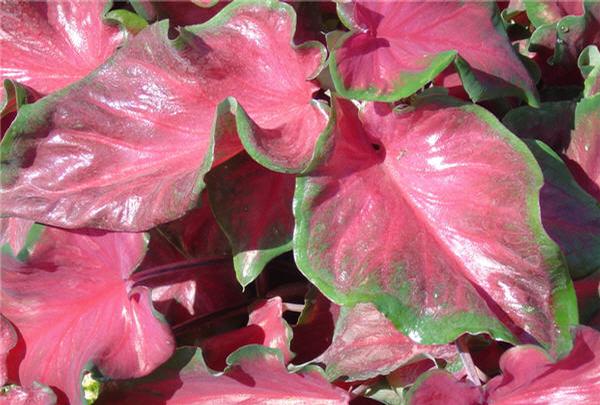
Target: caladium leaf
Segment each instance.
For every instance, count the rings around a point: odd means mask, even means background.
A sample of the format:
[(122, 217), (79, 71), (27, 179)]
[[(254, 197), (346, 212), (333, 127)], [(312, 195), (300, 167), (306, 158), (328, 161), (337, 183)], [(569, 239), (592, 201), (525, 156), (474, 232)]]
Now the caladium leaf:
[(115, 386), (107, 386), (105, 391), (101, 393), (97, 404), (119, 404), (142, 403), (149, 405), (167, 404), (211, 404), (217, 401), (229, 404), (254, 403), (299, 403), (322, 404), (344, 404), (348, 402), (348, 394), (341, 389), (331, 386), (318, 372), (313, 370), (300, 374), (288, 373), (278, 352), (273, 349), (253, 345), (242, 348), (230, 356), (227, 361), (229, 366), (223, 374), (214, 374), (205, 364), (199, 349), (189, 348), (179, 348), (171, 360), (150, 376), (137, 381), (115, 382)]
[(14, 329), (9, 321), (0, 313), (0, 383), (0, 387), (6, 384), (8, 372), (7, 371), (7, 356), (9, 352), (17, 343), (17, 335)]
[(524, 3), (528, 18), (533, 24), (536, 27), (546, 24), (555, 23), (564, 17), (569, 15), (580, 16), (584, 14), (583, 4), (582, 0), (569, 1), (559, 0), (549, 0), (541, 2), (539, 1), (525, 0)]
[(277, 173), (266, 169), (252, 160), (246, 153), (242, 153), (212, 170), (207, 176), (206, 181), (213, 212), (231, 244), (237, 278), (242, 286), (246, 286), (256, 278), (270, 259), (292, 249), (292, 241), (294, 222), (292, 211), (292, 201), (294, 192), (295, 176)]
[(330, 379), (335, 379), (341, 376), (347, 376), (350, 381), (363, 380), (379, 375), (385, 375), (410, 362), (420, 357), (441, 358), (456, 357), (456, 348), (452, 345), (441, 345), (427, 346), (417, 344), (397, 330), (392, 323), (371, 304), (364, 304), (360, 303), (352, 308), (342, 307), (340, 315), (336, 323), (335, 333), (331, 345), (323, 355), (322, 360), (327, 366), (326, 372)]
[(148, 269), (134, 274), (132, 278), (136, 281), (137, 285), (145, 286), (152, 289), (152, 300), (157, 310), (163, 314), (171, 325), (181, 324), (193, 317), (198, 317), (243, 304), (246, 300), (242, 291), (234, 276), (231, 260), (215, 259), (209, 259), (203, 260), (195, 259), (188, 261), (171, 263), (167, 265)]
[(537, 160), (544, 174), (544, 185), (540, 192), (540, 202), (543, 225), (548, 234), (561, 248), (566, 257), (571, 276), (575, 278), (580, 278), (600, 270), (600, 206), (597, 201), (579, 186), (560, 157), (547, 146), (541, 142), (532, 140), (525, 140), (528, 146)]
[(147, 374), (171, 356), (174, 343), (168, 326), (155, 317), (147, 288), (133, 286), (129, 276), (145, 252), (144, 234), (106, 233), (94, 230), (68, 231), (47, 227), (25, 263), (6, 255), (2, 256), (2, 283), (1, 288), (2, 312), (21, 334), (27, 349), (19, 366), (19, 381), (26, 387), (37, 381), (56, 388), (65, 394), (73, 404), (81, 402), (81, 374), (87, 362), (95, 363), (105, 375), (118, 378), (129, 378)]
[(280, 297), (275, 297), (268, 300), (260, 300), (253, 304), (249, 315), (248, 326), (212, 337), (200, 343), (207, 365), (216, 370), (223, 370), (226, 366), (226, 358), (236, 350), (245, 345), (256, 344), (280, 350), (285, 364), (289, 363), (292, 357), (290, 349), (290, 342), (292, 335), (290, 327), (282, 317), (283, 313), (282, 301)]
[[(547, 18), (547, 22), (539, 26), (530, 38), (529, 51), (540, 52), (542, 58), (541, 65), (543, 71), (545, 63), (558, 68), (559, 73), (563, 71), (563, 75), (571, 73), (574, 77), (577, 59), (580, 53), (587, 45), (600, 43), (600, 4), (595, 1), (580, 1), (579, 4), (573, 4), (550, 18)], [(571, 13), (576, 11), (577, 15), (565, 15), (565, 11)], [(544, 5), (534, 6), (543, 9)], [(565, 17), (558, 20), (561, 15)]]
[(294, 250), (299, 268), (322, 292), (337, 303), (351, 305), (361, 302), (371, 302), (390, 319), (399, 330), (418, 344), (440, 344), (452, 341), (464, 332), (479, 333), (485, 331), (502, 340), (514, 340), (504, 325), (513, 323), (559, 353), (569, 350), (568, 327), (577, 322), (575, 296), (560, 250), (544, 231), (540, 219), (538, 194), (543, 178), (535, 160), (524, 144), (502, 126), (493, 116), (477, 106), (461, 105), (447, 98), (428, 98), (415, 107), (395, 111), (385, 104), (368, 104), (360, 122), (354, 105), (339, 98), (336, 102), (336, 145), (328, 162), (311, 174), (298, 179), (295, 197), (295, 219)]
[(503, 117), (502, 122), (509, 130), (521, 138), (529, 138), (541, 140), (557, 152), (563, 152), (568, 146), (570, 141), (571, 131), (574, 127), (575, 111), (576, 103), (571, 101), (542, 102), (539, 108), (533, 108), (528, 106), (524, 106), (511, 110)]
[[(482, 390), (477, 387), (457, 381), (447, 373), (435, 372), (424, 376), (420, 382), (412, 388), (411, 404), (469, 403), (474, 404), (506, 404), (517, 405), (570, 403), (574, 402), (595, 403), (600, 400), (600, 359), (597, 354), (600, 347), (600, 332), (581, 325), (576, 331), (573, 348), (569, 355), (555, 363), (550, 358), (540, 347), (526, 345), (513, 348), (504, 353), (500, 361), (502, 374), (489, 381)], [(452, 401), (442, 402), (438, 400), (444, 395), (448, 399), (454, 398), (457, 402)], [(473, 400), (461, 402), (461, 398), (468, 399)]]
[(305, 298), (305, 306), (297, 322), (293, 327), (293, 338), (291, 342), (291, 349), (296, 355), (292, 361), (296, 364), (302, 364), (310, 361), (316, 358), (324, 352), (331, 344), (335, 327), (335, 323), (340, 311), (340, 307), (332, 302), (317, 290), (313, 288), (307, 294)]
[(584, 78), (585, 78), (584, 97), (591, 97), (599, 93), (600, 93), (600, 52), (597, 46), (592, 45), (585, 48), (580, 55), (578, 59), (578, 65)]
[(423, 405), (427, 404), (434, 405), (450, 404), (465, 405), (480, 405), (484, 404), (484, 396), (479, 387), (475, 386), (470, 383), (466, 383), (458, 381), (450, 374), (441, 370), (434, 370), (424, 374), (413, 386), (409, 392), (407, 398), (407, 403), (411, 405)]
[[(185, 28), (175, 41), (168, 39), (168, 21), (161, 21), (140, 32), (101, 67), (79, 82), (36, 103), (24, 106), (2, 143), (2, 182), (3, 214), (24, 217), (48, 224), (70, 228), (87, 226), (115, 230), (143, 230), (179, 217), (196, 204), (198, 194), (204, 186), (203, 177), (213, 163), (217, 164), (242, 150), (240, 144), (227, 152), (215, 151), (226, 137), (237, 132), (250, 155), (264, 165), (279, 171), (306, 171), (325, 156), (329, 131), (327, 107), (311, 98), (317, 87), (308, 80), (318, 73), (323, 59), (323, 46), (314, 43), (295, 48), (291, 43), (294, 19), (293, 11), (287, 4), (243, 2), (229, 5), (208, 23)], [(224, 140), (229, 149), (237, 143)]]
[(571, 135), (571, 141), (565, 155), (569, 158), (568, 163), (575, 177), (584, 189), (600, 201), (600, 94), (589, 98), (584, 98), (577, 105), (575, 113), (575, 128)]
[(168, 18), (172, 26), (183, 26), (203, 23), (208, 21), (229, 3), (228, 1), (211, 0), (205, 1), (190, 0), (174, 1), (136, 0), (130, 0), (135, 10), (148, 21), (155, 21), (153, 20)]
[(57, 401), (57, 396), (50, 388), (42, 384), (34, 382), (30, 388), (26, 388), (19, 386), (10, 387), (9, 392), (0, 395), (0, 402), (1, 402), (7, 405), (54, 405)]
[(106, 60), (126, 37), (126, 33), (115, 26), (110, 26), (104, 23), (102, 18), (107, 7), (107, 3), (102, 1), (80, 1), (72, 0), (27, 2), (2, 0), (1, 4), (3, 17), (0, 24), (0, 44), (3, 56), (0, 65), (0, 78), (11, 79), (28, 86), (40, 93), (46, 94), (62, 88), (84, 77)]
[(345, 25), (352, 30), (337, 42), (331, 55), (330, 68), (338, 92), (347, 97), (370, 100), (394, 101), (412, 94), (429, 82), (455, 60), (465, 88), (474, 101), (510, 95), (522, 96), (531, 104), (537, 104), (537, 93), (533, 82), (511, 46), (493, 2), (438, 3), (390, 2), (359, 1), (350, 3), (338, 3), (338, 12)]

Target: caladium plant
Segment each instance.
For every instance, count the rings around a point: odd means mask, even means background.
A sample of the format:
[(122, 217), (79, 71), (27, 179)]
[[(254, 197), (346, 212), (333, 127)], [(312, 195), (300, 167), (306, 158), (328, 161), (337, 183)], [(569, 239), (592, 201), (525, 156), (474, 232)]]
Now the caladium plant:
[(0, 401), (9, 404), (147, 403), (152, 404), (241, 403), (544, 404), (600, 402), (600, 82), (600, 3), (592, 0), (443, 2), (385, 1), (286, 2), (274, 0), (203, 1), (1, 0), (0, 41), (1, 50), (0, 239)]

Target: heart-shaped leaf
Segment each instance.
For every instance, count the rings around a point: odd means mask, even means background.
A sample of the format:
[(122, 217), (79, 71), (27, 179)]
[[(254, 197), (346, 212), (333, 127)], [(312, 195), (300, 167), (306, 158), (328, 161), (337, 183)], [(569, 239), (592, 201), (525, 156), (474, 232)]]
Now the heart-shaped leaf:
[(107, 387), (99, 397), (98, 404), (120, 404), (143, 403), (148, 405), (169, 404), (187, 405), (196, 404), (212, 404), (216, 402), (231, 404), (256, 403), (299, 403), (322, 404), (346, 404), (349, 400), (347, 392), (331, 385), (314, 369), (301, 374), (288, 373), (278, 351), (255, 345), (245, 347), (232, 354), (227, 360), (229, 366), (224, 373), (215, 375), (205, 364), (199, 349), (191, 348), (179, 348), (172, 359), (150, 376), (140, 380), (128, 382), (119, 382)]
[(38, 2), (2, 0), (1, 4), (2, 10), (2, 18), (0, 24), (0, 46), (2, 50), (2, 58), (0, 64), (0, 78), (11, 79), (28, 86), (42, 94), (47, 94), (64, 87), (84, 77), (104, 62), (125, 39), (126, 34), (117, 27), (105, 24), (102, 19), (108, 3), (101, 1), (87, 1), (83, 2), (75, 0), (47, 1)]
[(524, 3), (528, 18), (533, 24), (536, 27), (546, 24), (554, 23), (566, 16), (571, 15), (580, 16), (584, 14), (583, 4), (583, 0), (566, 1), (562, 0), (553, 0), (539, 1), (525, 0)]
[(129, 278), (145, 252), (144, 234), (122, 233), (106, 233), (94, 230), (68, 231), (47, 227), (25, 263), (6, 255), (2, 255), (2, 283), (1, 287), (2, 313), (17, 328), (25, 343), (26, 350), (19, 366), (19, 377), (21, 384), (27, 387), (37, 381), (56, 388), (65, 394), (72, 403), (81, 403), (81, 373), (87, 363), (92, 361), (105, 375), (117, 378), (130, 378), (147, 374), (171, 356), (174, 343), (168, 326), (155, 317), (148, 288), (133, 286)]
[(357, 1), (349, 3), (338, 3), (338, 12), (341, 19), (352, 31), (340, 39), (332, 52), (330, 66), (336, 88), (343, 96), (367, 100), (394, 101), (413, 94), (439, 74), (454, 60), (466, 90), (474, 101), (510, 95), (522, 96), (531, 104), (537, 104), (537, 93), (533, 82), (511, 46), (493, 2), (457, 2), (435, 3)]
[(308, 81), (320, 70), (324, 50), (319, 43), (296, 47), (291, 44), (295, 16), (290, 6), (277, 3), (240, 2), (228, 6), (206, 24), (184, 28), (176, 40), (168, 39), (168, 21), (157, 22), (139, 33), (102, 66), (81, 81), (34, 104), (23, 106), (2, 144), (2, 215), (20, 216), (44, 223), (70, 228), (86, 226), (115, 230), (143, 230), (179, 217), (196, 204), (199, 193), (204, 186), (203, 177), (210, 167), (239, 152), (241, 145), (228, 139), (237, 132), (250, 155), (264, 165), (279, 171), (301, 171), (309, 169), (325, 155), (329, 130), (327, 107), (311, 98), (317, 87)]
[(444, 358), (454, 357), (457, 353), (454, 345), (444, 345), (428, 346), (416, 344), (396, 329), (392, 323), (371, 304), (364, 304), (360, 303), (352, 308), (342, 307), (340, 315), (337, 321), (334, 337), (331, 345), (323, 355), (322, 360), (327, 366), (327, 374), (330, 379), (335, 379), (341, 376), (347, 376), (350, 381), (365, 380), (378, 375), (385, 375), (408, 363), (421, 357)]
[(575, 295), (560, 249), (542, 229), (538, 197), (543, 179), (536, 162), (526, 146), (483, 109), (444, 98), (427, 98), (415, 107), (395, 111), (385, 104), (369, 104), (359, 120), (356, 109), (351, 103), (337, 99), (335, 148), (329, 161), (310, 175), (298, 179), (295, 197), (296, 228), (294, 238), (296, 260), (301, 271), (326, 295), (337, 303), (351, 305), (361, 302), (372, 302), (408, 337), (421, 344), (444, 344), (466, 332), (479, 333), (486, 331), (501, 340), (515, 340), (505, 327), (514, 324), (561, 354), (569, 349), (568, 327), (577, 322)]
[(231, 244), (234, 257), (234, 262), (237, 278), (242, 286), (246, 286), (256, 278), (271, 259), (291, 249), (294, 222), (292, 208), (295, 180), (294, 176), (271, 171), (257, 164), (244, 152), (214, 169), (207, 175), (206, 181), (213, 212)]

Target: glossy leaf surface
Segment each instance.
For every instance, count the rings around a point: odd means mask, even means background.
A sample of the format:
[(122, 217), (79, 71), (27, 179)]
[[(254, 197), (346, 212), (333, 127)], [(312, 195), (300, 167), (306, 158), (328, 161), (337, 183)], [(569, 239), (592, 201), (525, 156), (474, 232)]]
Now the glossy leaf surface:
[(231, 243), (237, 279), (244, 287), (256, 278), (271, 259), (291, 249), (294, 221), (292, 211), (292, 201), (294, 192), (295, 176), (278, 173), (266, 169), (255, 162), (245, 152), (213, 169), (206, 178), (212, 210)]
[(331, 345), (324, 354), (322, 358), (327, 367), (327, 374), (332, 380), (340, 376), (347, 376), (351, 380), (364, 380), (379, 375), (386, 375), (407, 363), (420, 357), (444, 358), (455, 357), (456, 349), (454, 345), (425, 346), (417, 344), (398, 331), (390, 321), (371, 304), (358, 304), (352, 308), (342, 308), (340, 316), (337, 320), (335, 333)]
[(228, 358), (229, 368), (221, 375), (215, 375), (204, 363), (201, 352), (192, 348), (180, 348), (173, 358), (152, 375), (142, 380), (119, 383), (119, 386), (102, 394), (98, 404), (118, 404), (143, 403), (148, 405), (163, 404), (213, 404), (216, 400), (229, 404), (256, 403), (300, 403), (323, 404), (346, 404), (349, 396), (342, 390), (331, 386), (318, 372), (312, 371), (302, 374), (292, 374), (287, 372), (277, 351), (259, 346), (249, 346), (238, 351)]
[(491, 2), (466, 2), (462, 4), (456, 2), (434, 3), (358, 1), (339, 5), (338, 10), (341, 20), (353, 31), (338, 41), (332, 53), (331, 70), (338, 91), (344, 96), (369, 100), (392, 101), (411, 95), (444, 70), (459, 55), (456, 64), (466, 90), (474, 101), (508, 95), (522, 96), (531, 104), (537, 104), (537, 94), (532, 80), (514, 52)]
[(337, 126), (334, 151), (329, 161), (309, 176), (298, 178), (295, 199), (295, 254), (300, 270), (332, 300), (348, 306), (360, 302), (371, 302), (390, 319), (399, 330), (416, 342), (424, 344), (445, 344), (468, 330), (473, 333), (487, 331), (501, 339), (514, 339), (501, 322), (515, 324), (544, 344), (560, 352), (568, 350), (570, 343), (565, 336), (570, 325), (577, 322), (574, 293), (559, 249), (543, 230), (540, 219), (538, 192), (542, 184), (542, 176), (533, 157), (525, 146), (485, 111), (477, 107), (457, 104), (449, 99), (426, 100), (414, 109), (394, 111), (382, 104), (368, 105), (360, 120), (353, 105), (340, 99), (336, 103)]
[(60, 389), (73, 404), (81, 401), (81, 374), (86, 363), (90, 362), (98, 366), (105, 375), (117, 378), (129, 378), (147, 374), (171, 356), (174, 343), (167, 325), (156, 318), (151, 304), (149, 290), (142, 287), (132, 287), (129, 277), (145, 252), (144, 234), (122, 233), (106, 233), (94, 230), (68, 231), (46, 227), (27, 261), (21, 262), (7, 255), (2, 256), (2, 312), (18, 330), (26, 345), (26, 351), (19, 366), (19, 377), (21, 384), (27, 387), (35, 381)]
[(120, 43), (125, 39), (125, 35), (118, 27), (105, 24), (103, 18), (106, 2), (100, 1), (38, 1), (34, 2), (3, 0), (1, 4), (3, 17), (0, 23), (0, 46), (2, 50), (2, 59), (0, 63), (0, 76), (2, 80), (11, 79), (28, 86), (44, 95), (67, 86), (88, 74), (110, 57)]
[[(195, 205), (199, 191), (204, 187), (203, 176), (211, 166), (240, 151), (241, 146), (224, 138), (238, 134), (251, 155), (269, 167), (284, 171), (303, 171), (323, 157), (328, 119), (326, 108), (311, 98), (317, 87), (308, 81), (321, 68), (321, 46), (294, 47), (290, 45), (293, 26), (293, 12), (289, 6), (278, 4), (237, 3), (227, 7), (207, 24), (187, 27), (175, 42), (168, 39), (166, 21), (159, 22), (142, 31), (100, 68), (76, 84), (37, 103), (23, 107), (2, 145), (3, 214), (19, 216), (62, 227), (90, 226), (114, 230), (143, 230), (178, 217)], [(224, 144), (230, 149), (213, 151)], [(212, 119), (219, 104), (216, 122)]]

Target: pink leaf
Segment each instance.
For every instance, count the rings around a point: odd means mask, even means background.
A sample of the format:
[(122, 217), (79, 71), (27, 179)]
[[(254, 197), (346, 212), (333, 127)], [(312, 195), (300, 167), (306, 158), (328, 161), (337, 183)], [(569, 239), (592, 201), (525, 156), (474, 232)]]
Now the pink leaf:
[(271, 259), (291, 249), (294, 221), (292, 211), (292, 202), (295, 184), (295, 176), (273, 172), (254, 162), (245, 152), (216, 167), (208, 174), (206, 180), (212, 209), (219, 223), (229, 239), (233, 250), (235, 270), (240, 284), (246, 286), (256, 278)]
[(568, 356), (554, 363), (549, 358), (543, 351), (536, 347), (528, 346), (516, 347), (508, 351), (502, 356), (500, 364), (502, 371), (502, 375), (494, 378), (485, 386), (488, 393), (488, 401), (495, 404), (520, 405), (571, 403), (575, 402), (592, 404), (600, 402), (600, 333), (590, 328), (582, 326), (578, 328), (574, 341), (574, 348)]
[(290, 403), (331, 404), (345, 404), (349, 401), (348, 394), (342, 390), (332, 386), (316, 371), (312, 370), (299, 374), (288, 373), (277, 351), (259, 346), (248, 346), (231, 355), (228, 359), (229, 366), (223, 375), (214, 376), (204, 363), (200, 350), (189, 348), (180, 348), (171, 360), (152, 375), (142, 380), (121, 383), (108, 386), (101, 394), (97, 404), (126, 404), (137, 403), (149, 405), (170, 404), (180, 405), (225, 403), (229, 404)]
[(427, 98), (414, 107), (393, 111), (385, 104), (368, 104), (360, 119), (352, 103), (338, 99), (336, 103), (336, 145), (329, 162), (309, 175), (298, 179), (295, 198), (296, 227), (294, 236), (296, 260), (301, 271), (325, 294), (335, 302), (346, 305), (371, 301), (407, 336), (420, 344), (441, 344), (451, 341), (464, 332), (479, 333), (485, 331), (502, 340), (514, 341), (506, 327), (525, 338), (520, 328), (557, 352), (569, 350), (568, 327), (577, 320), (575, 296), (561, 252), (544, 231), (541, 224), (538, 195), (543, 179), (537, 163), (524, 144), (510, 133), (491, 115), (479, 107), (459, 104), (447, 98)]
[(504, 353), (500, 360), (502, 374), (489, 381), (482, 390), (469, 384), (457, 381), (449, 374), (439, 371), (425, 374), (411, 390), (410, 405), (451, 403), (466, 404), (530, 405), (541, 404), (579, 403), (590, 404), (600, 402), (600, 358), (598, 354), (600, 347), (600, 333), (592, 328), (581, 326), (576, 331), (572, 351), (564, 358), (554, 363), (544, 351), (538, 347), (529, 345), (515, 347)]
[(531, 104), (537, 104), (537, 93), (533, 82), (512, 48), (492, 2), (455, 2), (435, 3), (357, 1), (337, 5), (341, 20), (353, 31), (340, 39), (332, 52), (331, 71), (337, 90), (344, 96), (369, 100), (392, 101), (411, 95), (441, 72), (459, 55), (456, 64), (465, 88), (475, 101), (502, 96), (521, 95)]
[[(62, 91), (31, 105), (24, 106), (3, 141), (2, 181), (3, 215), (13, 215), (68, 228), (88, 226), (114, 230), (143, 230), (179, 217), (196, 204), (198, 194), (204, 186), (203, 176), (210, 168), (241, 150), (241, 145), (225, 138), (237, 132), (249, 153), (262, 164), (280, 171), (306, 171), (324, 157), (329, 132), (327, 107), (311, 98), (317, 87), (309, 81), (320, 69), (324, 50), (320, 47), (291, 45), (293, 10), (284, 4), (235, 3), (225, 8), (210, 23), (185, 28), (175, 42), (168, 39), (166, 21), (159, 22), (143, 30), (91, 75)], [(219, 150), (213, 156), (214, 142), (218, 150), (222, 143), (228, 145), (228, 154)]]
[(275, 297), (268, 300), (259, 301), (254, 304), (249, 317), (248, 326), (209, 338), (200, 344), (207, 364), (211, 368), (218, 370), (224, 369), (226, 365), (226, 358), (233, 352), (243, 346), (251, 344), (258, 344), (280, 350), (285, 364), (289, 363), (292, 357), (290, 349), (291, 331), (289, 325), (282, 317), (283, 311), (281, 297)]
[(446, 345), (426, 346), (417, 344), (398, 331), (390, 321), (371, 304), (358, 304), (351, 309), (343, 307), (336, 324), (336, 328), (332, 343), (322, 357), (323, 361), (327, 366), (327, 374), (332, 380), (341, 376), (347, 376), (351, 381), (368, 379), (378, 375), (385, 375), (419, 357), (442, 358), (450, 358), (456, 356), (456, 348), (452, 345)]
[(133, 287), (129, 277), (145, 252), (144, 234), (111, 233), (89, 230), (74, 232), (46, 227), (25, 264), (6, 255), (2, 257), (2, 312), (15, 326), (22, 336), (27, 349), (18, 369), (21, 385), (29, 386), (36, 381), (55, 387), (66, 395), (73, 404), (81, 401), (81, 373), (87, 362), (93, 362), (105, 375), (117, 378), (126, 378), (146, 375), (168, 358), (172, 352), (174, 344), (170, 331), (166, 325), (155, 318), (148, 289), (141, 287)]
[(0, 387), (5, 385), (8, 379), (7, 362), (7, 357), (9, 352), (17, 343), (17, 335), (14, 329), (9, 321), (0, 313), (0, 382)]
[(106, 25), (102, 19), (106, 5), (105, 1), (83, 1), (69, 0), (37, 2), (2, 0), (2, 17), (0, 25), (0, 46), (2, 50), (2, 58), (0, 64), (0, 78), (5, 79), (12, 79), (31, 88), (44, 95), (67, 86), (87, 75), (107, 59), (125, 38), (125, 33), (120, 31), (118, 27)]
[(412, 387), (407, 402), (411, 405), (445, 405), (449, 404), (458, 405), (475, 405), (484, 404), (484, 397), (479, 387), (470, 384), (457, 381), (452, 375), (440, 370), (434, 370), (423, 375)]
[(54, 392), (47, 386), (34, 382), (31, 388), (26, 388), (18, 386), (9, 388), (11, 389), (5, 394), (0, 394), (0, 400), (3, 404), (10, 405), (52, 405), (56, 403), (57, 398)]

